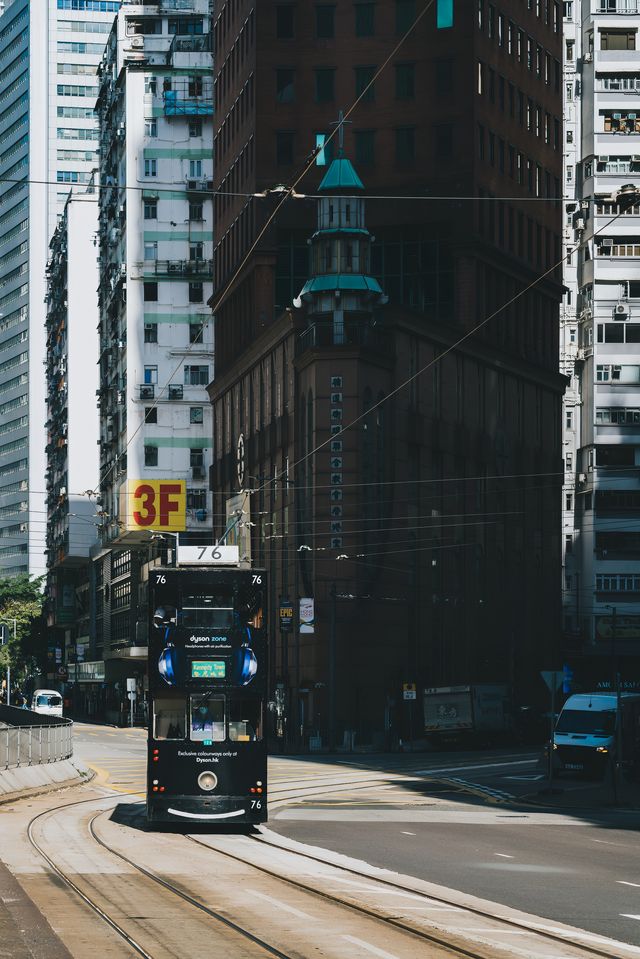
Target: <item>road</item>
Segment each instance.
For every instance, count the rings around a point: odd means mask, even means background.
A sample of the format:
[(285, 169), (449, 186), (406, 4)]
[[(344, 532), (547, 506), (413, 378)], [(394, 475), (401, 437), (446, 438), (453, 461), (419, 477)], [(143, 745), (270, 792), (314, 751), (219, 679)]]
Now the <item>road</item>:
[[(322, 801), (304, 801), (270, 815), (270, 830), (298, 841), (327, 848), (370, 863), (633, 944), (640, 945), (640, 813), (612, 809), (590, 816), (583, 812), (567, 814), (517, 804), (497, 804), (491, 800), (505, 792), (517, 797), (537, 791), (544, 783), (538, 782), (537, 751), (501, 751), (497, 753), (459, 752), (348, 758), (337, 761), (343, 768), (401, 773), (414, 778), (412, 782), (368, 790), (345, 791)], [(144, 741), (139, 732), (78, 727), (77, 752), (88, 763), (111, 770), (109, 785), (124, 792), (144, 788)], [(336, 765), (336, 759), (273, 757), (269, 781), (309, 781), (328, 766)], [(433, 775), (451, 782), (430, 783)]]
[[(202, 901), (224, 907), (225, 916), (245, 915), (233, 895), (233, 883), (219, 880), (224, 873), (238, 878), (246, 868), (259, 867), (238, 881), (268, 907), (254, 933), (265, 934), (289, 955), (287, 927), (298, 924), (307, 954), (366, 957), (370, 954), (403, 957), (408, 946), (393, 930), (371, 928), (366, 916), (357, 921), (323, 907), (322, 928), (342, 930), (342, 942), (328, 947), (307, 920), (318, 913), (318, 903), (280, 883), (277, 874), (325, 884), (329, 900), (338, 882), (366, 901), (375, 916), (394, 905), (393, 916), (449, 927), (449, 933), (482, 940), (490, 955), (564, 959), (590, 947), (612, 956), (640, 956), (640, 936), (639, 813), (605, 809), (596, 815), (533, 807), (523, 796), (538, 789), (535, 753), (530, 750), (353, 757), (273, 757), (270, 761), (270, 824), (262, 838), (283, 845), (299, 843), (321, 857), (337, 854), (396, 873), (405, 891), (413, 887), (422, 898), (375, 887), (376, 868), (367, 884), (286, 856), (290, 854), (240, 837), (206, 837), (207, 850), (185, 852), (184, 836), (155, 836), (143, 832), (146, 748), (145, 732), (76, 724), (75, 753), (98, 774), (92, 785), (9, 807), (14, 829), (5, 829), (1, 857), (75, 957), (84, 955), (77, 943), (95, 941), (97, 920), (54, 883), (25, 838), (26, 824), (36, 811), (40, 817), (33, 829), (35, 838), (76, 876), (86, 894), (106, 903), (135, 935), (148, 935), (153, 957), (198, 955), (209, 928), (200, 917), (187, 923), (190, 939), (166, 941), (152, 926), (160, 910), (145, 878), (131, 870), (137, 862), (193, 893), (194, 886), (213, 890)], [(532, 922), (553, 933), (556, 923), (575, 927), (576, 948), (527, 946), (526, 933), (514, 928), (491, 929), (490, 939), (483, 923), (459, 908), (441, 905), (443, 900), (461, 903), (494, 903), (527, 913)], [(111, 932), (104, 956), (131, 954)], [(168, 893), (166, 909), (175, 911), (176, 925), (187, 921)], [(91, 828), (108, 843), (105, 851), (89, 843)], [(409, 946), (409, 955), (440, 956), (439, 948), (423, 952)], [(491, 946), (486, 943), (507, 941), (514, 951)], [(120, 812), (109, 814), (121, 794)], [(224, 956), (236, 955), (231, 941)], [(604, 946), (600, 936), (619, 941)], [(119, 867), (113, 858), (125, 854)]]

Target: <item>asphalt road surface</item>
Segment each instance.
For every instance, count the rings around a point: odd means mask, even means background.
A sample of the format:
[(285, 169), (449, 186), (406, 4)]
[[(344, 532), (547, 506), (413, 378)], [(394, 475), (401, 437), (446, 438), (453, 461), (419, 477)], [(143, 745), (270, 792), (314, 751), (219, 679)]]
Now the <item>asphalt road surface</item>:
[[(344, 770), (345, 787), (319, 798), (309, 798), (272, 812), (269, 827), (273, 832), (310, 845), (322, 847), (379, 866), (631, 944), (640, 945), (640, 811), (601, 808), (593, 812), (563, 809), (563, 796), (555, 798), (556, 808), (538, 807), (523, 799), (543, 787), (534, 750), (504, 750), (362, 757), (273, 757), (270, 761), (271, 796), (277, 784), (312, 783), (318, 775)], [(122, 730), (76, 725), (76, 755), (94, 767), (109, 787), (127, 793), (144, 791), (145, 736), (142, 730)], [(379, 783), (370, 787), (348, 784), (350, 772), (372, 771)], [(564, 783), (568, 796), (575, 784)]]

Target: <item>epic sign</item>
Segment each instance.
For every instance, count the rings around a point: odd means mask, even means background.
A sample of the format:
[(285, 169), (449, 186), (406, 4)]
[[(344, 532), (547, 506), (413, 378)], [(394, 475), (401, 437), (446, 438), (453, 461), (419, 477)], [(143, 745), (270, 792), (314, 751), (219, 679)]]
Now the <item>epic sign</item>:
[(182, 480), (129, 480), (126, 495), (126, 508), (122, 511), (126, 519), (126, 529), (131, 530), (155, 530), (176, 532), (185, 530), (186, 520), (186, 482)]

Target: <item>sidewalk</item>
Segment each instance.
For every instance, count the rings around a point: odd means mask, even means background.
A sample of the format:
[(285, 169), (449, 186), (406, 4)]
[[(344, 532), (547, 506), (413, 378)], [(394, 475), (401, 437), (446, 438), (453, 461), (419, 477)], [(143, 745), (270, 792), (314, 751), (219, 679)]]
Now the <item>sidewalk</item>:
[(622, 811), (640, 811), (640, 782), (627, 782), (623, 776), (619, 774), (616, 791), (610, 772), (601, 782), (583, 780), (569, 774), (554, 775), (550, 792), (548, 788), (548, 781), (539, 781), (536, 790), (517, 798), (524, 801), (559, 809), (564, 809), (592, 811), (618, 809)]
[(27, 895), (8, 869), (0, 861), (0, 959), (71, 959), (71, 955), (33, 902)]

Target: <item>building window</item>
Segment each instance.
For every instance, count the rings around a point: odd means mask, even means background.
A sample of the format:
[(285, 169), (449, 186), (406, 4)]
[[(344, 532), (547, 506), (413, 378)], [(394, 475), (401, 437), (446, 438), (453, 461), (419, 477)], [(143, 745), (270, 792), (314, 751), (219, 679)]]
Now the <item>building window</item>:
[(208, 365), (184, 365), (184, 381), (185, 385), (199, 385), (206, 386), (209, 381), (209, 369)]
[(636, 30), (627, 31), (621, 30), (606, 30), (604, 29), (600, 31), (601, 45), (601, 50), (636, 50)]
[(189, 282), (189, 303), (203, 303), (203, 282)]
[(190, 407), (190, 424), (194, 425), (203, 424), (203, 407), (199, 406), (197, 407)]
[(370, 166), (374, 164), (375, 160), (375, 131), (371, 130), (360, 130), (354, 132), (355, 152), (355, 160), (357, 166)]
[(144, 445), (144, 463), (145, 467), (158, 467), (158, 449), (156, 446)]
[(289, 68), (276, 68), (276, 98), (279, 103), (288, 103), (294, 101), (294, 79), (295, 73), (293, 69)]
[(415, 127), (403, 127), (395, 129), (395, 143), (396, 161), (401, 164), (410, 164), (414, 162), (415, 158)]
[(568, 450), (565, 454), (565, 467), (567, 471), (573, 471), (573, 453)]
[(203, 203), (200, 201), (189, 201), (189, 221), (194, 222), (199, 222), (203, 220)]
[(202, 160), (193, 160), (193, 159), (189, 161), (189, 178), (202, 178)]
[(197, 323), (189, 323), (189, 343), (203, 343), (203, 338), (204, 324), (199, 322)]
[(197, 138), (202, 136), (202, 132), (203, 128), (202, 124), (202, 120), (197, 118), (189, 120), (189, 138)]
[(396, 0), (396, 34), (401, 37), (410, 29), (414, 22), (416, 17), (416, 5), (415, 0)]
[(189, 258), (191, 262), (196, 261), (202, 261), (204, 257), (204, 244), (199, 241), (189, 243)]
[[(571, 511), (573, 506), (573, 497), (571, 493), (567, 493), (565, 496), (565, 508), (567, 511)], [(570, 583), (570, 579), (568, 576), (569, 583)]]
[(158, 341), (157, 333), (158, 329), (158, 325), (155, 323), (144, 323), (144, 343), (157, 343)]
[(290, 131), (276, 131), (276, 161), (278, 165), (291, 165), (293, 162), (294, 138), (294, 133)]
[(573, 429), (573, 411), (568, 409), (565, 413), (565, 429)]
[(375, 98), (375, 84), (372, 82), (374, 77), (376, 68), (373, 66), (358, 66), (354, 68), (355, 78), (355, 93), (357, 98), (361, 97), (363, 101), (367, 101), (372, 102)]
[(433, 128), (433, 133), (435, 157), (436, 161), (445, 161), (450, 159), (453, 155), (453, 124), (449, 123), (435, 124)]
[(316, 6), (316, 36), (320, 39), (332, 39), (335, 35), (335, 5), (331, 4), (321, 4)]
[(144, 293), (144, 302), (154, 302), (158, 300), (158, 283), (154, 281), (145, 281), (143, 285)]
[(452, 59), (437, 59), (435, 65), (435, 91), (440, 95), (444, 95), (453, 91), (454, 83), (454, 78), (453, 63)]
[(144, 200), (144, 220), (153, 220), (157, 219), (157, 200)]
[[(444, 29), (453, 27), (454, 15), (454, 0), (437, 0), (436, 15), (436, 24), (438, 29)], [(501, 16), (500, 21), (504, 20)], [(501, 46), (502, 44), (502, 40), (500, 40)]]
[(157, 81), (155, 76), (145, 76), (144, 81), (144, 94), (151, 94), (155, 95), (157, 91)]
[(334, 86), (335, 70), (331, 68), (321, 68), (315, 70), (316, 102), (332, 102), (334, 99)]
[(157, 177), (157, 161), (154, 157), (153, 159), (145, 158), (144, 161), (144, 177)]
[(158, 246), (157, 241), (144, 241), (144, 252), (143, 256), (145, 261), (152, 260), (157, 260), (158, 250)]
[(565, 554), (573, 554), (573, 534), (565, 534)]
[(187, 509), (196, 510), (201, 510), (206, 509), (207, 503), (207, 489), (195, 489), (187, 488), (186, 495), (186, 503)]
[(415, 95), (415, 68), (413, 63), (404, 63), (395, 65), (395, 89), (396, 99), (413, 99)]
[(276, 37), (279, 39), (290, 39), (294, 37), (294, 8), (292, 4), (276, 4)]
[(157, 365), (144, 365), (144, 379), (143, 381), (145, 385), (157, 384), (158, 380), (158, 369)]
[(188, 79), (187, 87), (188, 97), (199, 97), (203, 95), (203, 77), (199, 76), (190, 76)]
[(157, 119), (145, 119), (145, 136), (150, 137), (157, 137)]
[(151, 407), (145, 407), (145, 415), (144, 419), (146, 424), (157, 424), (158, 419), (157, 414), (158, 410), (156, 406)]
[(375, 32), (375, 3), (371, 2), (363, 2), (355, 4), (355, 34), (359, 37), (364, 37), (373, 36)]

